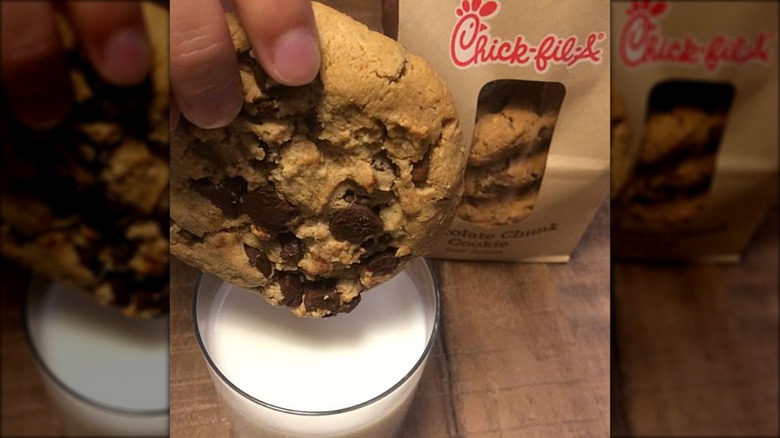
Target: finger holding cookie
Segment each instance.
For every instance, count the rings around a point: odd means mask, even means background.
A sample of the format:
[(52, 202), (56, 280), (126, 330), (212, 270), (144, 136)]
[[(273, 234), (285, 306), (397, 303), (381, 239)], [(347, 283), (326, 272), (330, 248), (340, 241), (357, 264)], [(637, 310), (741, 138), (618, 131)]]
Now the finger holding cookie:
[[(227, 14), (243, 89), (242, 110), (226, 128), (206, 129), (184, 119), (171, 134), (171, 167), (170, 216), (171, 254), (199, 269), (264, 297), (271, 305), (288, 307), (295, 316), (321, 318), (349, 312), (359, 303), (362, 293), (393, 277), (417, 257), (426, 254), (451, 221), (463, 189), (462, 176), (468, 156), (454, 102), (442, 79), (425, 60), (406, 51), (400, 44), (333, 9), (313, 1), (321, 59), (312, 81), (302, 87), (280, 84), (256, 47), (277, 38), (283, 46), (286, 38), (314, 39), (314, 35), (266, 36), (258, 44), (244, 20), (256, 11), (238, 8), (239, 16)], [(284, 56), (311, 56), (311, 52), (292, 50)], [(305, 32), (300, 21), (289, 32)]]
[(91, 63), (104, 80), (114, 85), (126, 86), (138, 84), (147, 76), (150, 66), (149, 46), (145, 32), (140, 4), (133, 2), (2, 2), (2, 81), (4, 93), (14, 114), (26, 125), (40, 129), (48, 129), (63, 121), (67, 115), (71, 104), (71, 89), (65, 62), (65, 55), (55, 16), (56, 7), (60, 7), (67, 12), (76, 33), (85, 46)]
[(320, 55), (316, 28), (310, 0), (239, 0), (233, 1), (205, 0), (171, 0), (171, 80), (175, 103), (170, 123), (174, 129), (178, 121), (179, 112), (192, 123), (202, 128), (221, 128), (231, 122), (239, 112), (242, 100), (242, 89), (235, 53), (224, 14), (235, 9), (247, 33), (248, 38), (264, 69), (277, 83), (293, 86), (303, 85), (312, 81), (319, 71)]

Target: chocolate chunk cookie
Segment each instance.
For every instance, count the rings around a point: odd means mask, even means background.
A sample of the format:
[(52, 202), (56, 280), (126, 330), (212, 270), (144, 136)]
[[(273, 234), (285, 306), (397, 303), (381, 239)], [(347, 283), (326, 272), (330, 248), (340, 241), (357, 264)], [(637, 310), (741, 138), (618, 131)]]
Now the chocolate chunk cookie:
[[(526, 218), (532, 211), (545, 169), (548, 151), (558, 112), (543, 108), (535, 108), (526, 100), (510, 100), (502, 107), (495, 108), (496, 112), (480, 110), (475, 124), (473, 141), (465, 174), (465, 187), (464, 198), (457, 210), (457, 215), (461, 220), (487, 226), (504, 225), (518, 222)], [(486, 103), (482, 108), (488, 108), (490, 104)]]
[(272, 305), (287, 306), (297, 316), (324, 317), (352, 310), (359, 302), (361, 292), (391, 278), (415, 257), (426, 253), (450, 222), (462, 192), (467, 150), (462, 141), (455, 105), (443, 83), (429, 65), (394, 42), (333, 9), (313, 3), (323, 57), (318, 77), (306, 87), (286, 87), (273, 82), (261, 69), (236, 18), (228, 15), (244, 90), (244, 106), (236, 119), (223, 129), (200, 129), (183, 120), (172, 135), (171, 216), (171, 252), (186, 262), (265, 297)]
[(721, 113), (710, 114), (700, 109), (684, 107), (678, 107), (668, 112), (657, 112), (648, 117), (643, 144), (639, 156), (639, 165), (651, 166), (675, 160), (684, 155), (693, 155), (717, 148), (725, 125), (726, 115)]
[(105, 83), (92, 67), (65, 19), (59, 16), (72, 86), (74, 102), (67, 120), (59, 126), (47, 131), (34, 131), (23, 126), (4, 109), (0, 122), (2, 126), (1, 224), (2, 255), (64, 284), (90, 291), (99, 302), (121, 307), (127, 315), (152, 316), (168, 311), (169, 251), (168, 230), (169, 133), (168, 120), (168, 12), (160, 6), (145, 3), (144, 10), (152, 48), (153, 72), (142, 84), (130, 87), (118, 87)]
[(486, 113), (477, 119), (474, 130), (474, 140), (471, 148), (468, 162), (468, 166), (483, 166), (520, 154), (527, 155), (545, 148), (549, 144), (552, 132), (558, 115), (554, 113), (537, 114), (533, 109), (518, 105), (510, 105), (497, 113)]
[(467, 167), (465, 178), (465, 191), (471, 198), (482, 199), (494, 198), (498, 194), (513, 189), (521, 189), (525, 187), (537, 186), (540, 182), (546, 166), (546, 153), (536, 153), (529, 156), (520, 154), (486, 166), (478, 167)]
[[(705, 81), (686, 81), (673, 80), (660, 82), (653, 87), (648, 99), (646, 120), (635, 151), (631, 150), (631, 164), (630, 169), (613, 212), (613, 222), (626, 229), (643, 229), (663, 232), (692, 226), (705, 208), (711, 184), (715, 174), (719, 148), (727, 123), (729, 111), (735, 91), (731, 84)], [(613, 116), (622, 114), (613, 107)]]
[(722, 112), (709, 112), (704, 109), (690, 106), (679, 106), (666, 111), (654, 111), (648, 117), (635, 172), (626, 187), (626, 195), (629, 199), (625, 212), (624, 225), (631, 227), (654, 228), (661, 229), (679, 226), (690, 222), (703, 210), (709, 188), (715, 169), (718, 148), (727, 116)]

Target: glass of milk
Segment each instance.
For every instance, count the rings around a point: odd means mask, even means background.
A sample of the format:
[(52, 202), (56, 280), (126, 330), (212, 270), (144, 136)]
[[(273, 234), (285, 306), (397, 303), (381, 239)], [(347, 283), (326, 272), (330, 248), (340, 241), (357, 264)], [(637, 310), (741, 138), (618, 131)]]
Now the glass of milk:
[(127, 318), (117, 309), (101, 306), (85, 293), (37, 278), (32, 281), (25, 303), (24, 315), (27, 337), (48, 394), (68, 436), (169, 436), (169, 317), (154, 319)]
[(430, 268), (421, 257), (390, 281), (363, 293), (361, 303), (350, 313), (323, 319), (296, 318), (288, 309), (272, 307), (260, 296), (207, 274), (202, 276), (194, 301), (194, 320), (195, 332), (223, 409), (230, 421), (234, 435), (238, 437), (392, 437), (397, 431), (409, 407), (438, 331), (440, 299)]

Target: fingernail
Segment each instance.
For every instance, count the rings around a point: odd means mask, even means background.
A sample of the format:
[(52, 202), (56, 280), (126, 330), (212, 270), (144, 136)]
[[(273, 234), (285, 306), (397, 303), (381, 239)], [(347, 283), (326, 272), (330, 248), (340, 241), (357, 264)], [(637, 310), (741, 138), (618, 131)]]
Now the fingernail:
[(288, 32), (278, 39), (273, 49), (274, 65), (278, 77), (285, 85), (303, 85), (313, 80), (319, 71), (320, 63), (320, 55), (318, 42), (309, 30), (297, 29)]
[(137, 28), (127, 28), (115, 32), (107, 41), (104, 47), (103, 58), (106, 77), (105, 79), (118, 85), (130, 85), (140, 83), (146, 76), (150, 67), (150, 52), (148, 41), (144, 31)]
[(230, 123), (236, 116), (241, 108), (242, 100), (242, 89), (237, 82), (230, 81), (212, 89), (206, 90), (196, 95), (183, 97), (177, 96), (180, 111), (188, 120), (199, 127), (207, 129), (223, 127)]

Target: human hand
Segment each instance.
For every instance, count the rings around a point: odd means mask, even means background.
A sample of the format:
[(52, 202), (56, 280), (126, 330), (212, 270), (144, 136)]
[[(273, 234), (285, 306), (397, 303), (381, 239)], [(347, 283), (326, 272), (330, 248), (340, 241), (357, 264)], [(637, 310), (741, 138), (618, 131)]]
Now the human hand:
[(170, 0), (170, 57), (172, 97), (171, 108), (171, 129), (175, 128), (180, 113), (192, 123), (203, 128), (225, 127), (238, 113), (242, 104), (242, 89), (235, 52), (224, 13), (234, 8), (246, 32), (251, 45), (263, 68), (274, 80), (282, 84), (293, 86), (303, 85), (313, 80), (319, 71), (320, 57), (317, 32), (310, 0), (208, 0)]
[(66, 117), (72, 98), (70, 81), (67, 71), (63, 45), (55, 22), (55, 9), (60, 8), (69, 16), (77, 36), (85, 48), (90, 61), (100, 76), (109, 83), (121, 86), (133, 85), (141, 82), (150, 70), (150, 52), (140, 4), (136, 2), (92, 1), (51, 2), (47, 1), (1, 1), (0, 14), (2, 18), (2, 64), (2, 87), (10, 109), (22, 123), (37, 129), (51, 128)]

